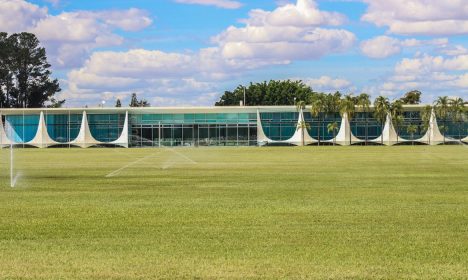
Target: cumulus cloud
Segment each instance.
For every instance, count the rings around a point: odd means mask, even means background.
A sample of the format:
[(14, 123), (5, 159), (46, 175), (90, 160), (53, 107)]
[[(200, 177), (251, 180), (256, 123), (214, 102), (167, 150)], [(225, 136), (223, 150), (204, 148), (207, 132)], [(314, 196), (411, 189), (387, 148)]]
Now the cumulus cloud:
[(231, 9), (237, 9), (241, 7), (242, 5), (243, 4), (237, 1), (227, 0), (176, 0), (174, 1), (178, 3), (193, 4), (204, 5), (211, 6), (215, 6), (220, 8)]
[(367, 90), (376, 94), (392, 95), (401, 94), (410, 90), (418, 89), (429, 95), (454, 95), (468, 97), (468, 55), (446, 56), (436, 56), (426, 54), (422, 55), (417, 55), (412, 58), (404, 58), (397, 62), (392, 73), (379, 82), (381, 84)]
[(448, 39), (444, 38), (437, 39), (431, 40), (418, 40), (413, 38), (409, 39), (402, 40), (395, 38), (387, 36), (378, 36), (373, 38), (363, 41), (360, 45), (361, 52), (365, 55), (371, 58), (379, 59), (389, 57), (393, 55), (398, 54), (406, 47), (435, 46), (440, 46), (442, 47), (448, 45)]
[(354, 88), (351, 82), (345, 79), (339, 78), (334, 78), (327, 76), (322, 76), (318, 78), (314, 78), (294, 79), (297, 80), (302, 80), (305, 84), (309, 86), (314, 90), (323, 92), (350, 91)]
[(22, 0), (6, 0), (0, 2), (0, 10), (7, 10), (12, 12), (4, 13), (0, 13), (0, 26), (4, 27), (3, 31), (12, 32), (28, 31), (36, 34), (46, 48), (50, 62), (56, 68), (71, 68), (80, 66), (93, 49), (119, 45), (123, 43), (124, 39), (120, 36), (114, 33), (114, 29), (119, 29), (127, 31), (133, 31), (140, 30), (150, 25), (152, 22), (148, 15), (145, 11), (137, 9), (102, 11), (94, 12), (83, 11), (69, 12), (64, 12), (57, 15), (52, 15), (48, 13), (46, 9)]
[(2, 31), (17, 32), (23, 31), (35, 25), (38, 21), (48, 16), (48, 12), (47, 8), (38, 6), (27, 2), (22, 0), (2, 0), (0, 3), (0, 11), (0, 24)]
[(245, 26), (241, 27), (231, 26), (211, 40), (220, 46), (222, 55), (227, 59), (234, 60), (245, 60), (260, 59), (269, 63), (284, 64), (299, 59), (316, 59), (328, 54), (346, 51), (353, 46), (355, 39), (354, 34), (344, 29), (325, 28), (320, 26), (333, 26), (341, 24), (344, 20), (344, 15), (320, 11), (313, 0), (298, 0), (296, 4), (287, 4), (278, 8), (271, 12), (262, 10), (251, 10), (249, 18), (242, 21)]
[(410, 1), (404, 0), (362, 0), (370, 5), (361, 20), (373, 23), (380, 27), (388, 27), (390, 32), (395, 34), (414, 35), (455, 35), (468, 34), (468, 6), (465, 0), (453, 0), (449, 1), (431, 0), (414, 0)]
[[(326, 28), (344, 22), (344, 16), (334, 13), (320, 11), (313, 0), (298, 0), (296, 4), (286, 4), (272, 11), (254, 10), (250, 12), (250, 17), (242, 22), (243, 27), (230, 27), (212, 39), (213, 46), (196, 51), (176, 52), (166, 52), (155, 50), (134, 49), (126, 51), (99, 51), (93, 53), (83, 66), (70, 72), (68, 78), (69, 90), (65, 93), (71, 96), (109, 96), (109, 92), (124, 91), (144, 94), (148, 100), (172, 102), (176, 101), (180, 104), (188, 104), (186, 94), (191, 94), (190, 99), (206, 104), (214, 102), (214, 92), (221, 92), (220, 83), (247, 73), (251, 70), (266, 66), (288, 64), (295, 60), (315, 59), (327, 54), (345, 51), (353, 45), (355, 37), (351, 32), (342, 29)], [(351, 86), (346, 80), (323, 77), (312, 82), (320, 89), (336, 89)]]

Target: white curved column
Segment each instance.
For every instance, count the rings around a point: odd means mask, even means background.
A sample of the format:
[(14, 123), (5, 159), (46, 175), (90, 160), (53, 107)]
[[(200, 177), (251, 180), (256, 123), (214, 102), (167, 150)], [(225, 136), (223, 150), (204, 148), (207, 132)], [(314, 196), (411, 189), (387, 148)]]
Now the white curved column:
[(5, 129), (4, 125), (3, 124), (2, 117), (0, 114), (0, 148), (2, 148), (13, 144), (17, 144), (14, 141), (10, 140)]
[(43, 112), (41, 110), (38, 127), (35, 137), (30, 141), (26, 143), (26, 144), (40, 148), (46, 148), (53, 145), (60, 144), (60, 143), (55, 141), (49, 136), (46, 125)]
[(257, 110), (257, 142), (260, 146), (273, 143), (279, 143), (282, 141), (276, 141), (272, 140), (265, 135), (262, 124), (259, 110)]
[(92, 135), (89, 128), (86, 111), (83, 111), (83, 115), (79, 133), (75, 140), (72, 141), (68, 143), (68, 144), (76, 146), (83, 148), (87, 148), (96, 145), (103, 144), (103, 142), (96, 140)]
[(404, 139), (398, 136), (393, 124), (392, 119), (390, 114), (387, 114), (386, 120), (381, 136), (375, 139), (371, 140), (370, 141), (370, 142), (377, 143), (381, 143), (385, 145), (390, 146), (394, 145), (398, 143), (408, 142), (409, 140)]
[(122, 132), (120, 136), (117, 140), (111, 142), (108, 144), (112, 144), (128, 148), (129, 144), (128, 125), (128, 111), (126, 111), (125, 119), (123, 128)]
[(293, 136), (289, 139), (283, 142), (290, 144), (292, 144), (298, 146), (306, 146), (310, 144), (316, 143), (319, 141), (311, 137), (307, 130), (307, 128), (302, 127), (305, 120), (302, 109), (299, 114), (298, 121), (296, 126), (296, 130)]
[(339, 131), (335, 138), (330, 140), (324, 141), (330, 143), (335, 143), (339, 145), (346, 146), (351, 145), (357, 143), (364, 142), (364, 141), (354, 136), (351, 130), (351, 127), (349, 121), (348, 114), (344, 113), (342, 117), (342, 120)]
[(428, 130), (426, 132), (424, 136), (419, 139), (415, 140), (415, 141), (423, 143), (430, 145), (436, 145), (441, 144), (445, 142), (459, 142), (458, 140), (448, 137), (444, 137), (444, 136), (440, 131), (439, 127), (438, 126), (437, 120), (434, 109), (433, 109), (430, 117)]

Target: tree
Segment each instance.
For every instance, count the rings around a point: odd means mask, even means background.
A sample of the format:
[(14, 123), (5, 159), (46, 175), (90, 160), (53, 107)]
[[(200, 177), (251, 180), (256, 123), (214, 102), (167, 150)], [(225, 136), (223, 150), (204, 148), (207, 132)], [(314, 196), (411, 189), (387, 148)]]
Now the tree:
[(321, 132), (322, 118), (322, 114), (325, 110), (326, 104), (326, 99), (325, 94), (321, 93), (323, 94), (318, 94), (313, 96), (312, 98), (311, 107), (311, 112), (312, 116), (318, 119), (318, 128), (317, 126), (318, 134), (318, 144), (320, 147), (321, 139), (321, 135), (320, 130)]
[(465, 103), (463, 99), (461, 98), (455, 98), (450, 100), (450, 110), (451, 116), (453, 121), (457, 123), (458, 133), (459, 139), (461, 139), (461, 129), (465, 107)]
[(397, 142), (399, 141), (400, 127), (404, 120), (403, 113), (403, 101), (397, 99), (393, 101), (390, 105), (390, 111), (393, 123), (396, 128), (397, 136)]
[(418, 129), (416, 125), (412, 124), (407, 127), (407, 134), (408, 132), (411, 136), (412, 141), (412, 145), (414, 145), (414, 135), (417, 131), (417, 129)]
[[(381, 131), (383, 131), (383, 130), (387, 115), (389, 113), (390, 109), (390, 103), (388, 98), (383, 96), (380, 96), (375, 99), (374, 104), (374, 117), (380, 122), (381, 126)], [(381, 137), (381, 143), (383, 146), (383, 137)]]
[(338, 129), (338, 123), (336, 122), (332, 122), (334, 123), (330, 123), (327, 125), (327, 129), (329, 133), (332, 132), (333, 134), (333, 146), (337, 145), (336, 144), (336, 133)]
[(47, 106), (54, 107), (60, 107), (66, 101), (54, 99), (54, 95), (61, 90), (57, 79), (51, 79), (50, 65), (47, 61), (46, 50), (42, 47), (40, 47), (40, 43), (34, 34), (24, 32), (22, 33), (9, 35), (6, 33), (0, 33), (0, 91), (2, 107), (13, 108), (34, 108)]
[[(424, 130), (427, 131), (429, 130), (430, 126), (430, 121), (432, 114), (433, 108), (431, 105), (427, 105), (423, 107), (420, 114), (421, 114), (422, 125)], [(430, 142), (430, 132), (428, 135), (429, 139), (428, 140), (428, 145)]]
[[(347, 114), (349, 122), (351, 123), (351, 119), (353, 118), (355, 111), (355, 110), (357, 99), (352, 96), (352, 94), (348, 94), (341, 100), (340, 105), (340, 112), (343, 117), (346, 113)], [(352, 141), (350, 136), (350, 144), (352, 144), (351, 141)], [(350, 134), (352, 133), (350, 129)]]
[(367, 145), (368, 135), (368, 113), (370, 109), (371, 102), (370, 99), (370, 95), (365, 93), (361, 93), (357, 98), (357, 104), (360, 109), (361, 107), (361, 109), (365, 115), (365, 137), (366, 143)]
[(122, 107), (120, 99), (118, 99), (117, 98), (115, 107)]
[(310, 129), (310, 125), (306, 122), (303, 120), (297, 124), (297, 126), (296, 130), (302, 129), (301, 130), (301, 136), (302, 146), (305, 146), (305, 141), (304, 136), (305, 138), (304, 130)]
[(215, 106), (239, 106), (240, 102), (244, 100), (244, 88), (246, 95), (246, 103), (250, 106), (268, 106), (295, 105), (295, 101), (298, 100), (309, 101), (313, 93), (312, 89), (301, 81), (292, 81), (288, 80), (284, 81), (276, 81), (272, 80), (268, 82), (256, 83), (252, 83), (247, 87), (240, 85), (232, 91), (227, 91), (221, 96), (219, 101), (215, 103)]
[(131, 100), (129, 106), (130, 107), (149, 107), (150, 105), (148, 101), (144, 99), (140, 100), (138, 100), (136, 93), (132, 93)]
[(421, 97), (422, 93), (421, 92), (417, 90), (412, 90), (414, 91), (407, 92), (400, 100), (406, 105), (413, 105), (420, 104), (421, 102)]
[[(304, 118), (298, 125), (297, 129), (301, 129), (301, 136), (302, 146), (304, 146), (305, 142), (304, 136), (305, 138), (304, 129), (309, 129), (309, 125), (305, 122)], [(296, 108), (300, 115), (303, 111), (306, 107), (306, 102), (304, 101), (297, 101), (296, 104)]]
[[(446, 127), (446, 121), (448, 114), (450, 110), (450, 99), (446, 96), (442, 96), (437, 98), (437, 99), (434, 103), (436, 116), (443, 121), (443, 126)], [(444, 129), (443, 134), (444, 139), (443, 140), (444, 145), (445, 143), (445, 137), (447, 129)]]

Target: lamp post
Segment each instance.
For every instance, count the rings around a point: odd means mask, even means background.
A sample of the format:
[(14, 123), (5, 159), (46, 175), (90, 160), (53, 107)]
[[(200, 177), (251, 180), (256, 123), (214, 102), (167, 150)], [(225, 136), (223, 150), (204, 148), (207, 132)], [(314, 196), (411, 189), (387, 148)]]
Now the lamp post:
[(243, 86), (244, 92), (244, 103), (243, 103), (245, 107), (246, 105), (246, 88), (247, 87)]

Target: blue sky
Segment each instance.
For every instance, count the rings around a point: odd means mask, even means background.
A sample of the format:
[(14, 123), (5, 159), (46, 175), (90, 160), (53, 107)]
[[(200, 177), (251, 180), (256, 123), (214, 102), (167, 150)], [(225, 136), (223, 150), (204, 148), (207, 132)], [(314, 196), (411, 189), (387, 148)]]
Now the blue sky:
[(464, 0), (441, 1), (429, 0), (376, 0), (334, 1), (294, 0), (287, 1), (253, 0), (111, 0), (92, 1), (86, 0), (1, 0), (0, 5), (0, 26), (7, 32), (27, 31), (36, 33), (46, 48), (56, 77), (60, 79), (62, 90), (61, 97), (67, 99), (67, 106), (95, 106), (103, 100), (112, 105), (117, 97), (127, 102), (131, 93), (136, 92), (156, 106), (211, 105), (226, 90), (230, 90), (241, 84), (272, 79), (300, 79), (318, 91), (330, 92), (338, 90), (344, 93), (369, 93), (373, 96), (386, 95), (393, 99), (413, 89), (422, 90), (426, 103), (439, 94), (468, 98), (468, 6)]

